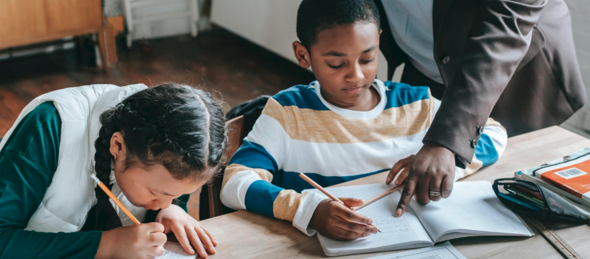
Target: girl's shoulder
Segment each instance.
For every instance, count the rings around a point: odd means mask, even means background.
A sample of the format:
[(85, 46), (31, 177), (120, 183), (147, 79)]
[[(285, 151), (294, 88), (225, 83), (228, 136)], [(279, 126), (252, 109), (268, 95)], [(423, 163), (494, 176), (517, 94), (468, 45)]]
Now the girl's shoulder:
[(50, 142), (59, 143), (61, 134), (61, 119), (58, 111), (53, 102), (43, 102), (26, 115), (23, 119), (19, 121), (10, 136), (4, 136), (8, 139), (3, 148), (3, 150), (10, 150), (13, 152), (22, 153), (28, 151), (31, 144), (34, 144), (32, 140), (40, 140), (39, 137), (43, 138), (45, 139), (40, 139), (44, 142), (49, 141), (45, 138), (51, 138)]

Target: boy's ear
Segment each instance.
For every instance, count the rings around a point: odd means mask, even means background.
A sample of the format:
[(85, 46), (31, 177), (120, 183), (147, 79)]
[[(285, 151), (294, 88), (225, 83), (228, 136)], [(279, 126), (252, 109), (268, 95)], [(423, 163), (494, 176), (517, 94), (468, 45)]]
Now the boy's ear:
[(302, 45), (302, 43), (298, 41), (294, 41), (292, 44), (293, 49), (295, 57), (301, 67), (306, 69), (310, 67), (311, 65), (310, 56), (309, 52), (306, 47)]

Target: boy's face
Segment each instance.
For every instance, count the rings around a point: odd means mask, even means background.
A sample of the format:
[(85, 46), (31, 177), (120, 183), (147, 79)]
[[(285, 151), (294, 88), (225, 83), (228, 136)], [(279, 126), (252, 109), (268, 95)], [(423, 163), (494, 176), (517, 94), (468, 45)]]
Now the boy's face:
[(371, 100), (370, 88), (376, 76), (378, 64), (379, 38), (381, 32), (375, 23), (359, 22), (353, 24), (337, 26), (321, 31), (317, 36), (317, 41), (311, 47), (309, 52), (300, 42), (294, 42), (293, 46), (296, 57), (302, 67), (307, 68), (311, 66), (312, 70), (322, 89), (322, 95), (326, 100), (335, 105), (343, 108), (356, 107)]

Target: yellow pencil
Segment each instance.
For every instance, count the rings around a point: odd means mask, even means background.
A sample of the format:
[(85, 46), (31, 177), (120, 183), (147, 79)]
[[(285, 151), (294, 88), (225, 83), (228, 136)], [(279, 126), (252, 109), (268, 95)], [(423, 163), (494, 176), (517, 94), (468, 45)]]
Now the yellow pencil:
[(116, 198), (114, 194), (97, 178), (95, 174), (92, 174), (91, 176), (105, 193), (114, 201), (117, 205), (134, 223), (138, 225), (141, 224), (136, 218), (121, 202), (118, 198)]
[[(320, 191), (333, 200), (339, 203), (352, 210), (354, 210), (354, 209), (345, 204), (345, 203), (335, 196), (330, 193), (321, 186), (314, 181), (310, 178), (301, 172), (300, 173), (300, 177), (313, 186)], [(382, 232), (378, 229), (377, 227), (378, 232)]]
[(351, 209), (353, 209), (347, 205), (342, 201), (338, 198), (330, 193), (321, 186), (314, 181), (303, 173), (300, 173), (300, 177), (302, 178), (307, 182), (320, 191), (333, 200)]

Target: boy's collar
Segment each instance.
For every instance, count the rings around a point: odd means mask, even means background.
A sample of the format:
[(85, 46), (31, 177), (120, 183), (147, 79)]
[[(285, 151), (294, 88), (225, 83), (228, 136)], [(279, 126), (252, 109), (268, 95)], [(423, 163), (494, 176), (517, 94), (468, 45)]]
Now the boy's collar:
[(371, 86), (376, 89), (380, 96), (380, 102), (372, 110), (368, 111), (355, 111), (343, 108), (338, 107), (330, 103), (324, 99), (321, 93), (321, 88), (320, 83), (316, 80), (311, 83), (308, 88), (313, 88), (321, 102), (330, 110), (342, 116), (353, 119), (371, 119), (376, 117), (380, 115), (384, 109), (387, 101), (385, 93), (386, 92), (386, 88), (384, 84), (381, 80), (375, 79)]

